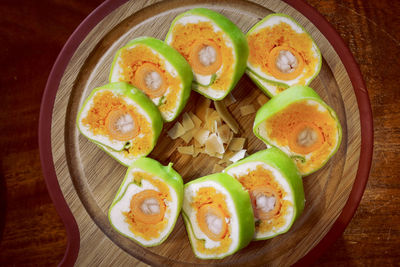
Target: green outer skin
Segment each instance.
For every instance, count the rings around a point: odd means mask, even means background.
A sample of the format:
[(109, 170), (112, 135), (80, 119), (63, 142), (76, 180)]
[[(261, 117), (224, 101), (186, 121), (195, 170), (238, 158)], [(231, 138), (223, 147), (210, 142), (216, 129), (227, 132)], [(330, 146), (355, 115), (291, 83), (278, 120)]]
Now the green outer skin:
[(265, 83), (269, 83), (273, 86), (279, 86), (283, 87), (288, 88), (286, 84), (274, 82), (267, 80), (266, 80), (261, 77), (256, 73), (251, 70), (252, 69), (247, 68), (246, 71), (246, 73), (250, 78), (257, 86), (260, 90), (270, 98), (271, 98), (278, 94), (274, 94), (263, 85), (260, 80), (261, 80)]
[[(176, 223), (180, 211), (182, 207), (183, 195), (183, 181), (179, 173), (176, 172), (172, 167), (172, 162), (168, 166), (164, 166), (156, 160), (144, 157), (137, 160), (129, 167), (127, 171), (124, 179), (121, 184), (109, 209), (108, 216), (110, 223), (115, 230), (122, 235), (138, 243), (143, 246), (148, 247), (156, 246), (160, 244), (166, 240), (173, 229)], [(110, 216), (111, 211), (116, 204), (124, 196), (125, 192), (122, 193), (121, 191), (128, 178), (128, 175), (133, 168), (138, 168), (148, 173), (150, 173), (160, 178), (166, 183), (172, 187), (176, 192), (178, 201), (177, 206), (177, 210), (176, 217), (170, 219), (174, 219), (174, 223), (169, 231), (162, 240), (153, 244), (149, 245), (145, 245), (141, 243), (135, 239), (126, 235), (119, 231), (117, 227), (113, 225)], [(125, 190), (128, 188), (128, 185)]]
[(172, 118), (165, 121), (173, 121), (181, 112), (185, 106), (190, 96), (191, 90), (191, 86), (193, 78), (193, 74), (191, 68), (189, 64), (182, 55), (170, 46), (165, 43), (161, 40), (150, 37), (139, 37), (129, 42), (123, 47), (118, 50), (113, 60), (109, 77), (110, 82), (115, 65), (123, 49), (125, 49), (137, 44), (143, 44), (162, 55), (173, 67), (177, 72), (182, 84), (181, 96), (181, 100), (178, 105), (177, 111)]
[[(212, 181), (218, 183), (228, 191), (232, 198), (234, 206), (234, 211), (237, 215), (238, 219), (239, 230), (238, 237), (238, 245), (236, 249), (231, 253), (220, 257), (215, 257), (215, 259), (220, 259), (227, 256), (231, 255), (242, 248), (248, 245), (252, 239), (254, 234), (255, 229), (254, 222), (254, 217), (251, 203), (249, 195), (242, 187), (240, 183), (235, 179), (229, 175), (225, 173), (216, 173), (206, 176), (202, 177), (185, 184), (184, 189), (186, 189), (190, 184), (200, 183), (208, 181)], [(192, 230), (191, 222), (189, 220), (184, 210), (182, 210), (182, 213), (186, 228), (188, 232), (190, 242), (194, 253), (198, 258), (203, 258), (197, 254), (193, 243), (191, 237), (196, 238)], [(210, 257), (205, 259), (211, 259)]]
[[(152, 142), (153, 149), (162, 130), (163, 126), (163, 121), (160, 112), (154, 104), (143, 92), (129, 84), (124, 82), (120, 82), (116, 83), (110, 83), (94, 89), (84, 102), (78, 114), (76, 122), (78, 128), (82, 135), (83, 134), (80, 128), (80, 121), (81, 113), (85, 107), (94, 96), (96, 92), (104, 89), (108, 89), (111, 91), (116, 91), (131, 99), (139, 106), (143, 109), (145, 113), (149, 116), (152, 123), (152, 130), (154, 134)], [(109, 147), (87, 136), (84, 136), (93, 142), (123, 165), (128, 166), (128, 165), (124, 163), (118, 158), (109, 152), (115, 152), (123, 154), (122, 152), (116, 151)], [(147, 152), (150, 153), (151, 151)]]
[[(339, 136), (338, 141), (334, 150), (321, 165), (317, 168), (307, 173), (300, 173), (303, 177), (317, 171), (324, 166), (327, 162), (337, 151), (340, 145), (342, 137), (342, 129), (338, 118), (334, 110), (325, 103), (313, 89), (307, 86), (298, 85), (289, 88), (274, 97), (265, 104), (257, 111), (253, 127), (253, 131), (256, 136), (265, 143), (269, 145), (274, 146), (268, 139), (264, 137), (259, 134), (258, 129), (259, 125), (267, 119), (294, 103), (303, 100), (314, 100), (326, 108), (329, 112), (333, 119), (337, 122), (338, 136)], [(296, 155), (294, 152), (293, 155), (288, 155), (292, 157)]]
[[(318, 69), (310, 79), (305, 85), (309, 85), (312, 81), (319, 73), (321, 69), (322, 63), (322, 58), (319, 47), (316, 44), (316, 43), (309, 33), (298, 23), (291, 17), (285, 14), (281, 13), (274, 13), (267, 16), (263, 19), (257, 23), (247, 32), (246, 37), (246, 38), (262, 24), (267, 20), (275, 16), (285, 17), (289, 19), (298, 26), (309, 36), (316, 48), (318, 55), (319, 60), (318, 61)], [(250, 77), (263, 92), (268, 91), (267, 95), (272, 96), (270, 97), (274, 96), (270, 91), (269, 93), (268, 89), (258, 82), (256, 82), (257, 79), (261, 79), (270, 83), (278, 85), (282, 85), (285, 87), (289, 87), (289, 85), (284, 83), (285, 82), (279, 82), (271, 80), (269, 80), (258, 75), (251, 69), (247, 66), (246, 71), (250, 71), (251, 73), (256, 75), (256, 77)]]
[(249, 50), (246, 38), (243, 32), (231, 21), (226, 17), (219, 13), (209, 9), (201, 8), (195, 8), (183, 13), (179, 15), (174, 19), (168, 32), (165, 38), (166, 41), (172, 33), (175, 24), (181, 17), (193, 15), (206, 17), (222, 29), (223, 32), (230, 37), (236, 56), (236, 63), (234, 67), (234, 72), (232, 77), (232, 81), (230, 85), (225, 92), (223, 96), (219, 98), (215, 98), (202, 92), (198, 89), (196, 85), (193, 85), (193, 90), (199, 93), (208, 98), (216, 101), (221, 100), (227, 96), (233, 89), (237, 83), (244, 73), (246, 67)]
[(272, 238), (280, 234), (286, 233), (291, 227), (295, 220), (299, 217), (302, 212), (304, 208), (305, 202), (305, 198), (303, 186), (302, 179), (295, 164), (292, 159), (279, 149), (274, 147), (268, 149), (260, 151), (237, 162), (227, 167), (223, 172), (226, 173), (232, 168), (236, 167), (242, 164), (250, 162), (263, 162), (271, 166), (279, 171), (283, 176), (287, 182), (293, 194), (294, 205), (293, 208), (294, 215), (292, 220), (287, 228), (281, 230), (275, 234), (270, 236), (259, 238), (253, 238), (256, 240), (263, 240)]

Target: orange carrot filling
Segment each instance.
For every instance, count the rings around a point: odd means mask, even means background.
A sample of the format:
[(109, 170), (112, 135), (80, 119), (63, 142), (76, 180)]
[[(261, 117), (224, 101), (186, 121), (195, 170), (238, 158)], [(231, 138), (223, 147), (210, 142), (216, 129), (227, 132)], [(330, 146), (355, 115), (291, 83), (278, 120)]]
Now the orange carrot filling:
[(320, 128), (319, 128), (313, 124), (307, 123), (299, 123), (294, 129), (289, 138), (289, 146), (291, 150), (297, 153), (305, 155), (312, 152), (316, 150), (323, 145), (324, 141), (324, 137), (322, 133)]
[(164, 217), (165, 209), (165, 204), (161, 198), (160, 193), (154, 190), (145, 190), (134, 195), (131, 200), (130, 207), (133, 213), (134, 218), (138, 221), (144, 223), (153, 224), (162, 221)]
[(316, 66), (318, 63), (318, 57), (314, 53), (312, 49), (312, 40), (307, 33), (298, 33), (292, 29), (289, 24), (282, 22), (271, 27), (266, 27), (247, 36), (247, 40), (249, 45), (249, 62), (255, 67), (260, 67), (262, 71), (280, 80), (291, 80), (303, 74), (297, 84), (305, 84), (306, 80), (314, 75)]
[(136, 72), (135, 77), (135, 83), (137, 87), (144, 91), (150, 98), (154, 98), (162, 96), (166, 92), (167, 86), (165, 82), (165, 78), (163, 73), (158, 67), (153, 64), (149, 63), (145, 63), (140, 66)]
[(263, 233), (272, 231), (280, 228), (286, 224), (285, 216), (288, 212), (289, 208), (293, 206), (292, 202), (285, 199), (287, 193), (275, 179), (272, 172), (259, 165), (253, 170), (249, 170), (247, 174), (240, 176), (235, 174), (234, 176), (249, 193), (253, 208), (254, 215), (258, 220), (256, 224), (256, 232)]
[(136, 118), (132, 113), (121, 110), (112, 110), (108, 115), (105, 122), (107, 130), (112, 138), (121, 141), (127, 141), (133, 139), (139, 132), (139, 130)]
[(215, 241), (219, 241), (223, 239), (227, 231), (227, 225), (225, 219), (225, 215), (219, 206), (215, 204), (206, 204), (201, 206), (197, 213), (197, 219), (200, 229), (211, 239)]
[(149, 48), (143, 45), (137, 45), (131, 48), (126, 48), (121, 51), (119, 65), (122, 71), (121, 71), (119, 80), (130, 83), (141, 90), (151, 98), (163, 96), (166, 97), (159, 107), (160, 112), (173, 111), (178, 104), (178, 100), (182, 87), (181, 79), (178, 76), (174, 77), (166, 70), (166, 62), (156, 54)]
[(233, 76), (234, 56), (232, 48), (226, 45), (225, 41), (226, 39), (225, 34), (221, 31), (215, 32), (213, 26), (210, 22), (199, 22), (197, 23), (188, 23), (184, 25), (179, 23), (175, 24), (172, 35), (172, 39), (171, 46), (175, 48), (189, 62), (195, 73), (206, 75), (212, 74), (219, 70), (220, 73), (214, 82), (210, 87), (215, 90), (226, 90), (231, 83)]
[(148, 173), (135, 171), (133, 174), (133, 180), (136, 184), (140, 184), (144, 180), (149, 182), (158, 189), (158, 191), (150, 189), (144, 190), (132, 196), (130, 204), (130, 212), (122, 212), (125, 217), (125, 221), (129, 224), (129, 228), (134, 234), (143, 238), (146, 240), (150, 240), (154, 238), (158, 238), (167, 225), (169, 219), (165, 216), (171, 212), (167, 207), (166, 202), (172, 201), (172, 199), (169, 188), (164, 182)]
[(221, 53), (219, 48), (214, 42), (207, 40), (198, 40), (192, 45), (191, 50), (189, 56), (189, 61), (192, 68), (194, 72), (203, 75), (209, 75), (213, 74), (217, 72), (221, 66), (222, 62)]
[(231, 216), (226, 203), (226, 199), (225, 195), (219, 192), (214, 187), (202, 187), (197, 192), (195, 196), (193, 196), (191, 203), (192, 208), (196, 211), (196, 217), (200, 230), (212, 240), (220, 242), (220, 245), (212, 248), (205, 248), (205, 240), (196, 239), (195, 242), (196, 249), (200, 252), (206, 254), (219, 254), (224, 253), (229, 250), (232, 240), (230, 236), (231, 229), (229, 224), (226, 222), (230, 220)]
[(281, 205), (281, 201), (280, 192), (278, 192), (273, 188), (269, 186), (261, 186), (263, 187), (254, 188), (249, 192), (253, 208), (254, 214), (257, 219), (263, 220), (267, 220), (272, 218), (280, 212)]
[(277, 46), (271, 50), (270, 54), (268, 58), (268, 66), (271, 66), (270, 70), (272, 75), (276, 78), (283, 80), (290, 80), (294, 79), (301, 74), (304, 68), (304, 64), (303, 59), (298, 52), (290, 47), (281, 46)]
[(296, 164), (302, 173), (306, 173), (321, 165), (327, 158), (335, 147), (337, 142), (337, 124), (330, 114), (328, 110), (322, 111), (318, 109), (319, 105), (307, 103), (307, 99), (293, 103), (265, 121), (268, 137), (279, 146), (288, 147), (294, 152), (301, 155), (308, 155), (307, 161), (303, 162), (296, 160)]
[(136, 107), (127, 103), (122, 95), (118, 95), (108, 91), (98, 92), (94, 97), (92, 105), (88, 112), (87, 116), (82, 119), (82, 124), (88, 127), (91, 132), (95, 135), (101, 135), (109, 137), (110, 140), (126, 141), (131, 140), (131, 147), (123, 152), (128, 156), (136, 156), (141, 155), (150, 150), (152, 146), (153, 132), (151, 128), (151, 123), (147, 120), (145, 116), (138, 112)]

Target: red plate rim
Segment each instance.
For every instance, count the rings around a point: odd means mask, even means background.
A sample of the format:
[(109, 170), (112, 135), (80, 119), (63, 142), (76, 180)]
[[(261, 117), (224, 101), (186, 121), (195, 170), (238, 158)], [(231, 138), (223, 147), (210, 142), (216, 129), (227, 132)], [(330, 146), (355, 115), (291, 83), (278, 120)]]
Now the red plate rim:
[[(304, 1), (292, 0), (283, 0), (310, 20), (328, 40), (339, 56), (348, 74), (354, 89), (360, 114), (361, 134), (361, 146), (359, 163), (355, 180), (348, 199), (341, 213), (329, 231), (318, 244), (296, 263), (296, 265), (308, 265), (314, 262), (343, 232), (352, 218), (362, 197), (369, 175), (372, 160), (373, 144), (373, 124), (371, 107), (367, 90), (359, 68), (353, 56), (340, 36), (327, 20), (312, 7)], [(64, 198), (57, 179), (52, 155), (51, 140), (51, 130), (52, 114), (56, 95), (61, 79), (70, 60), (77, 48), (91, 30), (107, 15), (127, 1), (128, 0), (107, 0), (95, 9), (76, 29), (69, 38), (58, 56), (49, 75), (42, 99), (41, 104), (39, 123), (39, 145), (41, 165), (47, 188), (54, 205), (66, 228), (67, 236), (67, 247), (64, 256), (59, 265), (64, 266), (73, 266), (78, 256), (80, 244), (79, 228)]]

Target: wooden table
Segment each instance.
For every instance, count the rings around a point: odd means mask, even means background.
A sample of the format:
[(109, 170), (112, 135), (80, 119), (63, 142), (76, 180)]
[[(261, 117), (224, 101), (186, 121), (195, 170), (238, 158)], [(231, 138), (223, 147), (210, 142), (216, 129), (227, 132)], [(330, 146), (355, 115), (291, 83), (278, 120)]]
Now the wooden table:
[[(103, 1), (99, 0), (83, 1), (54, 1), (3, 0), (0, 4), (0, 108), (0, 157), (1, 165), (0, 188), (0, 265), (19, 265), (23, 264), (44, 265), (56, 265), (63, 257), (67, 241), (65, 229), (48, 195), (41, 170), (38, 146), (38, 121), (41, 97), (51, 68), (59, 52), (69, 36), (82, 20)], [(321, 258), (317, 260), (316, 265), (394, 265), (400, 263), (400, 182), (399, 178), (400, 166), (398, 154), (400, 149), (400, 90), (398, 85), (400, 57), (400, 2), (387, 0), (373, 1), (359, 1), (311, 0), (308, 3), (315, 7), (336, 29), (349, 47), (359, 65), (369, 92), (374, 119), (375, 145), (370, 177), (362, 200), (356, 214), (344, 233)]]

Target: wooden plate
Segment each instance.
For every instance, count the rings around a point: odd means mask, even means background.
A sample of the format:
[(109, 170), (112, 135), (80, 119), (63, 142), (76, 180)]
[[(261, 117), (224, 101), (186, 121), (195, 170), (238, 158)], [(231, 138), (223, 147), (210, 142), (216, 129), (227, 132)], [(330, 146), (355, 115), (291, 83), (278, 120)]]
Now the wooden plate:
[[(372, 152), (372, 125), (371, 112), (367, 93), (358, 69), (350, 53), (338, 36), (325, 20), (302, 1), (288, 1), (291, 5), (277, 0), (238, 1), (163, 1), (120, 1), (106, 2), (93, 12), (79, 27), (67, 43), (56, 62), (48, 81), (42, 105), (39, 132), (42, 165), (49, 190), (58, 211), (66, 224), (69, 241), (63, 263), (90, 264), (117, 265), (139, 263), (135, 258), (149, 264), (158, 265), (212, 264), (221, 265), (255, 265), (268, 263), (272, 265), (285, 265), (312, 261), (341, 233), (350, 220), (361, 198), (368, 176)], [(206, 7), (224, 14), (245, 32), (261, 19), (274, 11), (291, 15), (312, 35), (321, 50), (323, 62), (320, 74), (310, 85), (338, 114), (343, 130), (343, 139), (339, 150), (326, 166), (314, 174), (304, 178), (306, 205), (304, 212), (288, 233), (270, 240), (253, 242), (237, 253), (222, 260), (200, 260), (193, 255), (181, 217), (178, 221), (170, 237), (161, 245), (154, 248), (144, 248), (115, 232), (108, 222), (107, 213), (110, 204), (124, 176), (126, 169), (81, 135), (74, 124), (78, 110), (92, 89), (107, 83), (111, 63), (116, 51), (131, 39), (144, 35), (164, 39), (171, 22), (176, 15), (194, 7)], [(166, 124), (156, 147), (150, 156), (164, 164), (174, 161), (174, 167), (182, 176), (185, 182), (211, 173), (214, 164), (218, 159), (202, 155), (195, 158), (179, 154), (175, 149), (183, 141), (169, 139), (165, 133), (174, 123)], [(238, 102), (229, 107), (241, 126), (240, 136), (248, 138), (246, 146), (250, 154), (265, 148), (264, 144), (254, 136), (251, 130), (255, 114), (242, 117), (239, 110), (240, 106), (253, 103), (261, 92), (245, 74), (232, 93)], [(185, 111), (192, 110), (200, 96), (193, 91)]]

